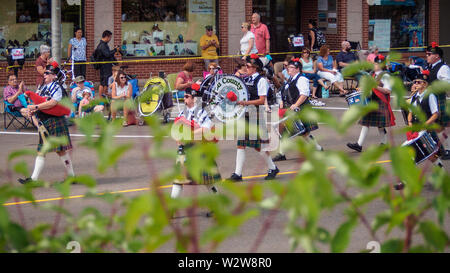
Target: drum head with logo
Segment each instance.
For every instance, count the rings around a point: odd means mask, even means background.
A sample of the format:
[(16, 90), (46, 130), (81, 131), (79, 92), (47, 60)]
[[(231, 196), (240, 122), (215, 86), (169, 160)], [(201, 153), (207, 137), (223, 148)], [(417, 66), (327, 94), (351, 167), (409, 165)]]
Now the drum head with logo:
[[(209, 90), (210, 93), (208, 97), (208, 105), (210, 114), (214, 116), (218, 121), (225, 122), (240, 119), (244, 114), (246, 110), (244, 106), (236, 104), (239, 101), (248, 101), (248, 91), (244, 82), (238, 77), (230, 75), (224, 75), (216, 80)], [(234, 99), (229, 99), (234, 97)]]

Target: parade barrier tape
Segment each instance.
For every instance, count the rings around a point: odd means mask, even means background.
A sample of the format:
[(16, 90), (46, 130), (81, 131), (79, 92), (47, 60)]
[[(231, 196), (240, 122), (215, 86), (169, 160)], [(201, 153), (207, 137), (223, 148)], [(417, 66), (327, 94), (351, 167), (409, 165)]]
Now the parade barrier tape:
[[(203, 57), (199, 56), (200, 57), (190, 57), (168, 58), (162, 58), (132, 59), (124, 60), (93, 62), (80, 62), (74, 63), (74, 65), (91, 64), (101, 64), (116, 63), (114, 64), (121, 63), (135, 63), (158, 62), (164, 61), (197, 60), (203, 60)], [(420, 49), (426, 49), (428, 46), (423, 46), (421, 47), (405, 47), (391, 48), (387, 51)], [(5, 68), (0, 68), (0, 70), (6, 70), (7, 73), (11, 68), (30, 67), (35, 67), (35, 65), (24, 65), (23, 66), (17, 65), (9, 66)], [(277, 53), (270, 53), (271, 56), (277, 55), (300, 54), (302, 52), (281, 52)], [(223, 59), (228, 58), (237, 58), (245, 56), (243, 55), (226, 55), (222, 56), (217, 57)], [(341, 50), (330, 50), (331, 53), (339, 53)], [(440, 48), (450, 47), (450, 45), (439, 45)], [(73, 63), (66, 63), (65, 66), (71, 66)], [(319, 53), (319, 51), (311, 51), (311, 53)], [(383, 51), (385, 49), (381, 48), (379, 50)], [(354, 51), (359, 51), (357, 50), (351, 50)]]

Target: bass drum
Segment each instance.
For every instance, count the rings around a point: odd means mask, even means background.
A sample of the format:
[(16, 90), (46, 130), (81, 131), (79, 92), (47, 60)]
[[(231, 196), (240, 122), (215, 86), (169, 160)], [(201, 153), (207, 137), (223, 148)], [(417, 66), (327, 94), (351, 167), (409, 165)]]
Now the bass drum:
[(149, 116), (156, 112), (161, 106), (164, 97), (169, 91), (167, 82), (164, 79), (157, 77), (148, 80), (145, 85), (142, 91), (137, 98), (139, 112), (140, 116)]
[[(238, 101), (248, 101), (248, 92), (247, 87), (241, 79), (232, 75), (223, 75), (211, 79), (212, 83), (208, 89), (203, 94), (202, 99), (207, 108), (208, 113), (219, 121), (224, 123), (229, 121), (233, 121), (241, 118), (246, 113), (246, 107), (237, 104)], [(231, 96), (237, 99), (233, 101), (229, 99)], [(234, 93), (233, 96), (230, 92)]]

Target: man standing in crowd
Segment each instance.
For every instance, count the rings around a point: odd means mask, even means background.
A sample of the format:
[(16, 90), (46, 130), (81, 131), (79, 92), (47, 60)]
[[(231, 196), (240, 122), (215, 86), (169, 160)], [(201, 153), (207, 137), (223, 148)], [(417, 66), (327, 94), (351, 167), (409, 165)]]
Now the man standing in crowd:
[[(427, 59), (426, 59), (429, 66), (428, 69), (430, 72), (430, 76), (429, 80), (430, 84), (436, 80), (446, 81), (446, 82), (450, 83), (450, 67), (442, 60), (443, 56), (443, 50), (436, 44), (438, 43), (433, 42), (432, 45), (427, 48), (426, 53)], [(450, 159), (450, 138), (448, 135), (448, 130), (446, 130), (450, 123), (450, 117), (446, 111), (446, 93), (441, 93), (437, 95), (439, 110), (440, 115), (438, 121), (439, 125), (442, 127), (441, 131), (438, 131), (439, 138), (440, 138), (445, 149), (442, 159), (446, 160)]]
[(206, 71), (209, 71), (209, 65), (212, 61), (218, 65), (218, 59), (217, 50), (219, 47), (219, 42), (218, 38), (213, 32), (213, 26), (209, 25), (205, 27), (206, 31), (206, 35), (205, 33), (200, 39), (200, 46), (202, 50), (202, 58), (204, 59), (205, 67)]
[(260, 16), (257, 12), (252, 15), (252, 19), (251, 32), (253, 32), (255, 36), (255, 40), (257, 51), (258, 49), (258, 54), (266, 55), (270, 53), (270, 35), (267, 26), (260, 21)]
[(105, 30), (102, 35), (102, 38), (96, 49), (96, 60), (100, 62), (110, 62), (108, 63), (100, 64), (100, 78), (99, 95), (100, 99), (104, 94), (107, 95), (108, 93), (108, 80), (112, 73), (112, 68), (113, 64), (111, 62), (115, 60), (114, 55), (117, 52), (119, 52), (119, 48), (117, 47), (112, 50), (111, 51), (108, 44), (111, 40), (113, 34), (109, 30)]

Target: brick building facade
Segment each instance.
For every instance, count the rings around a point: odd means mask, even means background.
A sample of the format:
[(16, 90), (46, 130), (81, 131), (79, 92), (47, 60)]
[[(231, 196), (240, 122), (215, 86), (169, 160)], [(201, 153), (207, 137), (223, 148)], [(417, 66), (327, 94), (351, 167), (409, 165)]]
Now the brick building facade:
[[(100, 38), (101, 32), (105, 29), (110, 29), (113, 33), (113, 40), (110, 44), (110, 48), (121, 45), (122, 27), (122, 0), (84, 0), (84, 35), (88, 41), (87, 56), (91, 55)], [(368, 30), (369, 26), (369, 6), (366, 0), (337, 0), (337, 34), (327, 34), (327, 42), (332, 50), (339, 50), (341, 40), (360, 41), (362, 48), (367, 49), (369, 40)], [(253, 0), (216, 0), (216, 28), (220, 43), (220, 56), (226, 56), (236, 54), (236, 50), (239, 46), (239, 41), (242, 35), (238, 29), (242, 21), (250, 22), (253, 10)], [(119, 60), (129, 61), (123, 64), (129, 66), (127, 73), (136, 74), (140, 80), (149, 78), (150, 74), (156, 75), (162, 70), (166, 74), (179, 72), (186, 60), (181, 57), (175, 57), (170, 60), (160, 60), (168, 57), (146, 59), (140, 58), (122, 58), (118, 56)], [(298, 31), (307, 37), (308, 32), (307, 25), (309, 19), (317, 19), (318, 1), (310, 0), (297, 0), (299, 22)], [(427, 6), (427, 41), (435, 41), (439, 43), (439, 0), (426, 0)], [(19, 72), (19, 79), (23, 79), (29, 85), (35, 85), (35, 75), (34, 60), (26, 61), (24, 69)], [(226, 73), (232, 73), (235, 66), (234, 58), (220, 58), (220, 64)], [(98, 71), (94, 70), (91, 65), (87, 65), (87, 78), (95, 82), (99, 81)], [(195, 69), (194, 76), (200, 76), (204, 67), (202, 59), (194, 59)], [(0, 61), (1, 71), (0, 84), (4, 86), (6, 82), (6, 69), (7, 65), (6, 61)], [(405, 52), (405, 56), (412, 54), (421, 56), (422, 52), (415, 52), (411, 53)]]

